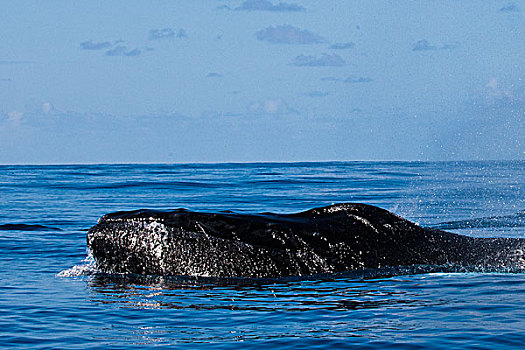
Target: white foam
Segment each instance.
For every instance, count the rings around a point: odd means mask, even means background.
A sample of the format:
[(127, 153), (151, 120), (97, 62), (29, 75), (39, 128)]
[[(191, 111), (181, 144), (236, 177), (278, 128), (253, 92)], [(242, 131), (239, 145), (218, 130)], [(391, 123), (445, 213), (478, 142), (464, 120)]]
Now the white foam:
[(96, 267), (94, 259), (90, 251), (86, 258), (82, 262), (82, 263), (78, 265), (74, 265), (74, 266), (70, 268), (59, 272), (56, 276), (59, 277), (74, 277), (91, 275), (97, 273), (98, 271)]

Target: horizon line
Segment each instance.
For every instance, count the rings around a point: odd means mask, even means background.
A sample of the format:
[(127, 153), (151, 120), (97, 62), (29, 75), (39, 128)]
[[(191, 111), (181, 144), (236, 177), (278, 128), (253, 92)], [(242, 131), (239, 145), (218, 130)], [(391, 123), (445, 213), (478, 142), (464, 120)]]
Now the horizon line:
[(382, 160), (314, 160), (280, 161), (222, 161), (218, 161), (177, 162), (99, 162), (90, 162), (52, 163), (0, 163), (0, 166), (75, 166), (88, 165), (92, 166), (103, 165), (218, 165), (222, 164), (225, 165), (230, 164), (234, 165), (265, 164), (288, 164), (311, 163), (453, 163), (482, 162), (518, 162), (525, 161), (525, 159), (460, 159), (438, 160), (404, 160), (400, 159), (392, 160), (384, 159)]

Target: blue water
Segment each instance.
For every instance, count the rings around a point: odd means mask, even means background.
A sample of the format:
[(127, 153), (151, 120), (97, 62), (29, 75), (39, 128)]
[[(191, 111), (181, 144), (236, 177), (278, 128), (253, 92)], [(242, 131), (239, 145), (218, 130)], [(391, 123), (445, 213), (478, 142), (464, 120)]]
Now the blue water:
[(489, 349), (496, 348), (522, 348), (525, 337), (525, 275), (506, 273), (442, 273), (386, 276), (334, 276), (322, 279), (262, 281), (223, 281), (161, 278), (139, 279), (132, 276), (108, 277), (93, 275), (86, 257), (86, 231), (104, 214), (112, 211), (145, 208), (188, 208), (194, 210), (217, 210), (294, 212), (339, 202), (360, 202), (380, 206), (425, 226), (441, 227), (451, 231), (473, 236), (525, 237), (525, 162), (468, 162), (458, 163), (392, 162), (215, 164), (211, 165), (79, 165), (57, 166), (0, 166), (0, 348), (123, 348), (147, 347), (226, 348), (357, 348), (374, 349), (397, 348)]

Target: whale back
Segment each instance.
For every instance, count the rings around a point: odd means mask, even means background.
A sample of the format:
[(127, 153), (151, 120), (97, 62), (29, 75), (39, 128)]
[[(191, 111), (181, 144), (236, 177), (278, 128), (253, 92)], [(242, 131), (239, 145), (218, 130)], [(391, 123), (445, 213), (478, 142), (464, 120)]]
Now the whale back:
[(277, 214), (273, 213), (247, 214), (228, 212), (195, 212), (183, 209), (165, 211), (151, 210), (141, 210), (106, 214), (88, 233), (88, 244), (101, 271), (112, 273), (131, 273), (165, 275), (183, 275), (225, 277), (272, 277), (295, 276), (329, 273), (368, 268), (421, 264), (461, 264), (466, 265), (496, 263), (504, 258), (493, 252), (514, 249), (517, 242), (503, 239), (477, 239), (434, 229), (427, 229), (380, 208), (368, 205), (343, 203), (292, 214)]

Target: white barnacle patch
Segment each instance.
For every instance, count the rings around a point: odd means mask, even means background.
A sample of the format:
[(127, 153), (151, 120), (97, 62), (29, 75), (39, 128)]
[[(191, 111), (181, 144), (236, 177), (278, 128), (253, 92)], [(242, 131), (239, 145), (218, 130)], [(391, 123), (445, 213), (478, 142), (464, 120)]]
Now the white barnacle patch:
[(158, 231), (165, 228), (165, 225), (157, 221), (149, 221), (144, 227), (149, 230), (154, 231)]
[(349, 209), (344, 205), (333, 205), (331, 206), (326, 208), (325, 211), (327, 213), (333, 213), (343, 211)]
[(277, 233), (274, 231), (269, 229), (270, 233), (272, 238), (280, 242), (283, 246), (286, 245), (286, 241)]
[(144, 229), (148, 234), (145, 238), (143, 242), (144, 246), (143, 247), (150, 255), (160, 266), (164, 271), (165, 267), (165, 248), (167, 245), (167, 239), (168, 233), (164, 224), (160, 222), (156, 221), (152, 221), (144, 224)]
[(521, 248), (517, 248), (511, 251), (511, 256), (515, 261), (516, 267), (520, 269), (525, 269), (525, 250), (524, 250)]
[(348, 215), (354, 218), (362, 223), (366, 226), (370, 228), (375, 232), (379, 234), (379, 231), (366, 219), (362, 217), (352, 214)]
[(203, 237), (209, 238), (207, 233), (206, 231), (200, 222), (196, 222), (195, 225), (198, 230), (200, 230), (200, 232), (205, 236)]

